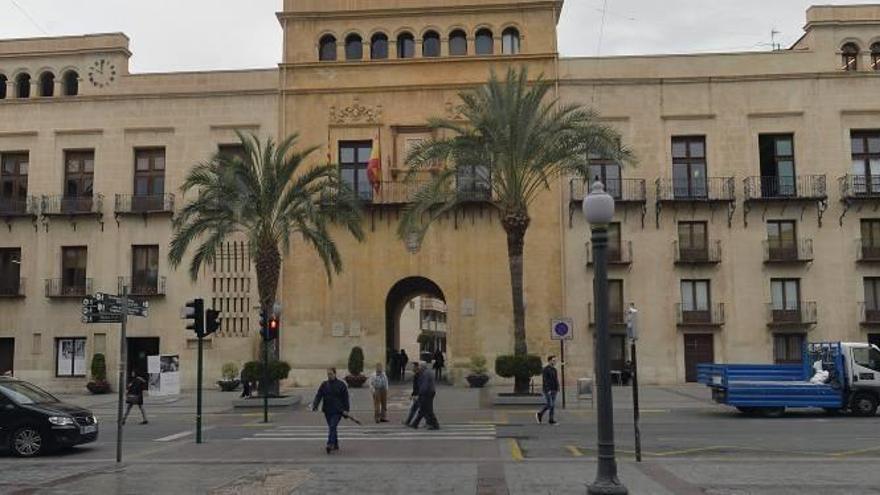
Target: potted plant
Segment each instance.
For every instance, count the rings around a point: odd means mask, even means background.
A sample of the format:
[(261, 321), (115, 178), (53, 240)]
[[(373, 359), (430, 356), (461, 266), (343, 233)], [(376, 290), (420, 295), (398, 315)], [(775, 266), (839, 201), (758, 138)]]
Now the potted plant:
[[(257, 390), (255, 392), (260, 393), (263, 389), (262, 380), (263, 382), (263, 363), (260, 361), (249, 361), (243, 366), (241, 375), (243, 380), (253, 383), (259, 383)], [(288, 378), (291, 369), (290, 365), (284, 361), (271, 361), (268, 367), (268, 377), (270, 384)], [(275, 396), (270, 392), (269, 397)]]
[(94, 394), (105, 394), (110, 392), (110, 385), (106, 379), (106, 362), (104, 354), (100, 353), (95, 353), (91, 363), (91, 374), (92, 380), (87, 383), (87, 389)]
[[(496, 358), (495, 367), (496, 374), (505, 378), (517, 378), (529, 382), (533, 376), (541, 375), (542, 365), (541, 358), (536, 355), (527, 355), (523, 356), (517, 355), (503, 355)], [(499, 394), (502, 395), (523, 395), (527, 396), (540, 394), (515, 394)]]
[(353, 388), (361, 388), (367, 379), (366, 375), (363, 375), (364, 363), (364, 357), (363, 350), (359, 347), (356, 346), (352, 348), (348, 361), (348, 374), (345, 378), (346, 383)]
[(223, 365), (221, 369), (222, 379), (217, 382), (222, 391), (227, 392), (235, 391), (242, 382), (237, 378), (239, 373), (239, 369), (238, 365), (232, 362), (228, 362)]
[(470, 374), (465, 377), (471, 388), (483, 388), (490, 378), (487, 373), (487, 366), (486, 368), (487, 361), (485, 357), (481, 355), (476, 355), (471, 357), (469, 366)]

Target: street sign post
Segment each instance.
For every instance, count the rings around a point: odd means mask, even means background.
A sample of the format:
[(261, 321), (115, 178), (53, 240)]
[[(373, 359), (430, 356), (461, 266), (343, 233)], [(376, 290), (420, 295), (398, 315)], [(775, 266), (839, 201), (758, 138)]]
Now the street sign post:
[(573, 320), (569, 318), (559, 318), (551, 320), (551, 340), (559, 340), (560, 344), (561, 379), (561, 384), (562, 406), (564, 410), (566, 407), (565, 380), (565, 340), (573, 340)]
[(122, 446), (123, 430), (122, 426), (126, 379), (125, 375), (127, 355), (126, 350), (126, 326), (128, 316), (148, 317), (148, 303), (132, 300), (127, 295), (128, 287), (123, 287), (123, 295), (111, 295), (99, 292), (92, 296), (85, 297), (82, 302), (81, 321), (86, 324), (120, 323), (120, 356), (118, 370), (117, 436), (116, 462), (120, 463), (122, 459)]

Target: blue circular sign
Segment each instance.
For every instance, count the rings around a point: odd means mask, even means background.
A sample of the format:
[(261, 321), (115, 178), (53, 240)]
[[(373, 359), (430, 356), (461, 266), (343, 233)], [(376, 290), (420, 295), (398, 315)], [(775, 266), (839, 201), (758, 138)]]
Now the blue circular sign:
[(560, 337), (564, 337), (568, 335), (570, 331), (569, 325), (564, 322), (557, 322), (554, 328), (554, 333)]

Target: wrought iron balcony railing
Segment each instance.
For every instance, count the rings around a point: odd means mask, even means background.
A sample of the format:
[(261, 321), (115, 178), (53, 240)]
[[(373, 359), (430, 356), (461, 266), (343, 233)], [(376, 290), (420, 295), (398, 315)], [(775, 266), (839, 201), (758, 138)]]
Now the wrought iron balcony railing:
[[(609, 265), (630, 265), (632, 262), (632, 241), (626, 241), (617, 246), (609, 245), (607, 249), (607, 260)], [(587, 266), (592, 266), (594, 263), (591, 242), (586, 242)]]
[(768, 322), (769, 326), (811, 325), (817, 323), (817, 309), (816, 302), (799, 302), (798, 306), (794, 308), (787, 308), (777, 304), (771, 303), (767, 304)]
[(721, 262), (722, 256), (721, 240), (709, 241), (705, 247), (686, 247), (682, 245), (676, 240), (673, 244), (675, 259), (675, 263), (685, 265), (716, 264)]
[[(626, 327), (625, 313), (622, 308), (609, 308), (608, 318), (609, 316), (609, 327), (616, 330), (620, 330)], [(589, 327), (595, 327), (596, 323), (593, 303), (588, 303)]]
[(796, 176), (755, 176), (744, 179), (744, 192), (746, 201), (757, 201), (764, 200), (768, 201), (787, 200), (827, 200), (826, 175), (798, 175)]
[(859, 199), (880, 199), (880, 175), (850, 174), (839, 178), (840, 189), (842, 198), (850, 200)]
[(99, 194), (91, 196), (85, 196), (69, 197), (61, 195), (42, 196), (42, 215), (63, 215), (67, 216), (84, 215), (101, 215), (103, 211), (103, 196)]
[(735, 182), (734, 177), (710, 177), (702, 179), (677, 179), (661, 178), (655, 181), (657, 201), (664, 202), (735, 202)]
[(857, 256), (857, 261), (866, 263), (871, 262), (880, 262), (880, 244), (869, 239), (860, 238), (856, 240)]
[(804, 263), (814, 261), (812, 239), (800, 239), (793, 242), (763, 241), (764, 259), (764, 263)]
[(870, 303), (860, 302), (859, 305), (860, 323), (863, 325), (880, 325), (880, 306), (876, 303)]
[(174, 211), (174, 200), (175, 198), (173, 194), (145, 195), (117, 194), (115, 197), (115, 206), (114, 211), (117, 215), (136, 214), (171, 213)]
[[(604, 184), (607, 192), (614, 198), (616, 202), (627, 203), (645, 203), (647, 198), (646, 195), (646, 181), (643, 179), (607, 179)], [(585, 196), (589, 191), (590, 187), (582, 178), (573, 178), (569, 180), (570, 194), (570, 202), (581, 203)]]
[(166, 277), (161, 276), (151, 280), (147, 278), (131, 277), (118, 277), (118, 293), (122, 295), (123, 289), (127, 289), (128, 295), (135, 297), (154, 297), (166, 295)]
[(25, 199), (18, 199), (0, 198), (0, 217), (4, 217), (8, 218), (13, 217), (32, 217), (38, 215), (40, 209), (39, 202), (36, 198), (29, 196)]
[(89, 278), (71, 281), (58, 278), (54, 279), (45, 279), (45, 294), (47, 298), (77, 298), (92, 294), (93, 279)]
[(24, 278), (12, 278), (8, 279), (4, 279), (0, 280), (0, 298), (18, 298), (25, 297), (26, 279)]
[(690, 305), (686, 306), (680, 303), (675, 306), (677, 318), (677, 326), (722, 326), (725, 322), (725, 307), (723, 303), (708, 304), (706, 308), (695, 308)]

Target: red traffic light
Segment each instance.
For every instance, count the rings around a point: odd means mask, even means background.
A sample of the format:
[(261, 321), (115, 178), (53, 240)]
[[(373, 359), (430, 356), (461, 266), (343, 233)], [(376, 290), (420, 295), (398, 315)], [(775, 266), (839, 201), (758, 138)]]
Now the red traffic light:
[(279, 326), (279, 324), (278, 319), (273, 317), (269, 320), (268, 324), (268, 328), (271, 330), (277, 330)]

